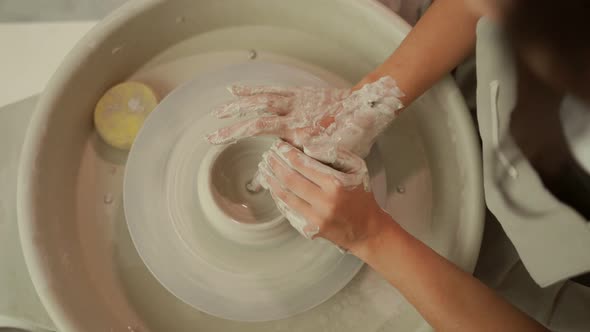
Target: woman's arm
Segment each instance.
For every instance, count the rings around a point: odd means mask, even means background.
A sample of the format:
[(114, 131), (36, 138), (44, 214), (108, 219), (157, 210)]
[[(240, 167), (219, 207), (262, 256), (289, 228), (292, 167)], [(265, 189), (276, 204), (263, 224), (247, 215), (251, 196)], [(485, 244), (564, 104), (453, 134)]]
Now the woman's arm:
[[(371, 92), (371, 98), (379, 97), (380, 101), (399, 99), (403, 105), (408, 105), (452, 69), (474, 50), (475, 32), (478, 16), (465, 5), (463, 0), (437, 0), (397, 49), (387, 60), (354, 87), (359, 90), (364, 84)], [(231, 91), (238, 98), (217, 108), (213, 114), (222, 118), (254, 113), (259, 115), (218, 130), (206, 136), (211, 144), (224, 144), (248, 137), (263, 135), (274, 135), (300, 147), (317, 140), (319, 135), (330, 125), (335, 129), (343, 129), (341, 124), (334, 124), (336, 115), (343, 114), (352, 115), (363, 106), (346, 100), (353, 99), (363, 95), (361, 90), (356, 93), (339, 89), (306, 89), (294, 88), (234, 86)], [(390, 113), (388, 122), (378, 121), (374, 116), (372, 121), (365, 122), (363, 129), (364, 133), (355, 138), (347, 137), (349, 144), (340, 146), (362, 155), (364, 151), (368, 151), (372, 142), (369, 136), (378, 135), (397, 114), (399, 103), (392, 105), (379, 101), (380, 110), (371, 115)], [(358, 150), (354, 146), (362, 146)], [(326, 137), (320, 140), (328, 141)]]
[(390, 76), (395, 79), (399, 87), (405, 94), (401, 101), (406, 105), (410, 104), (446, 74), (447, 74), (469, 55), (474, 51), (476, 35), (476, 25), (480, 16), (465, 4), (466, 0), (436, 0), (400, 45), (389, 58), (354, 87), (359, 88), (384, 76)]
[(391, 217), (381, 210), (375, 217), (382, 220), (372, 222), (383, 226), (377, 236), (355, 248), (353, 253), (363, 260), (396, 287), (421, 314), (436, 331), (502, 331), (506, 332), (547, 331), (544, 327), (514, 307), (471, 275), (463, 271), (402, 229)]
[[(542, 326), (521, 312), (469, 274), (461, 270), (405, 231), (386, 213), (380, 210), (366, 223), (379, 230), (369, 232), (373, 235), (351, 248), (351, 252), (363, 260), (401, 291), (436, 331), (546, 331)], [(359, 83), (358, 88), (383, 76), (392, 76), (405, 94), (402, 100), (406, 106), (412, 102), (457, 65), (474, 50), (475, 42), (475, 32), (479, 15), (466, 5), (464, 0), (436, 0), (395, 52), (380, 66)]]
[[(284, 142), (278, 142), (265, 155), (262, 168), (263, 182), (277, 202), (289, 216), (299, 218), (297, 225), (306, 224), (301, 231), (306, 235), (323, 237), (348, 250), (368, 264), (396, 287), (437, 331), (497, 331), (508, 332), (547, 331), (544, 327), (518, 310), (469, 274), (463, 271), (402, 229), (388, 214), (380, 209), (373, 196), (363, 185), (368, 179), (368, 172), (363, 160), (346, 151), (337, 151), (334, 163), (341, 171), (330, 168)], [(308, 152), (316, 158), (321, 157), (322, 150)]]

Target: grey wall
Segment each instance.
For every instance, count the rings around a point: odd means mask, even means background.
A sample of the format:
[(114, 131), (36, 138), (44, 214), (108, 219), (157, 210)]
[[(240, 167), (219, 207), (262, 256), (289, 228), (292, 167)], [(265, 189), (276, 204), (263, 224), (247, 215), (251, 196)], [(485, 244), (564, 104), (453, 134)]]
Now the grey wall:
[(0, 22), (50, 21), (79, 20), (94, 20), (101, 19), (113, 10), (123, 4), (127, 0), (0, 0)]

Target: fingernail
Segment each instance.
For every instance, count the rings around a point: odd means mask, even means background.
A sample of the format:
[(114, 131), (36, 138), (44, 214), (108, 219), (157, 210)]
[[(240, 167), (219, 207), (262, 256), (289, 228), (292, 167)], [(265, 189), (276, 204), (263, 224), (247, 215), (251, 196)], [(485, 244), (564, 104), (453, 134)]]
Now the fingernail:
[(350, 252), (346, 249), (340, 246), (336, 245), (335, 245), (337, 249), (338, 249), (341, 254), (345, 254), (344, 255), (349, 253)]
[(231, 140), (226, 137), (222, 137), (219, 132), (220, 131), (216, 131), (206, 136), (207, 141), (211, 144), (218, 145), (230, 143), (228, 142)]
[(318, 228), (315, 224), (314, 226), (316, 226), (311, 230), (305, 231), (305, 237), (308, 239), (313, 239), (315, 235), (317, 235), (319, 232), (319, 226)]
[(277, 140), (271, 147), (271, 150), (277, 154), (278, 155), (288, 152), (292, 149), (291, 146), (281, 140)]
[(281, 140), (280, 139), (276, 139), (272, 144), (270, 147), (271, 151), (273, 149), (276, 149), (281, 142)]
[(281, 160), (285, 160), (278, 155), (278, 154), (273, 151), (272, 150), (269, 154), (268, 158), (267, 156), (268, 162), (268, 164), (271, 168), (272, 169), (283, 166)]
[(270, 158), (277, 159), (279, 158), (278, 154), (272, 149), (266, 152), (267, 156), (267, 160), (270, 160)]
[(287, 153), (294, 149), (293, 148), (293, 147), (285, 143), (283, 143), (278, 146), (278, 151), (281, 153)]
[(262, 154), (262, 159), (264, 162), (268, 162), (269, 152), (270, 151), (267, 151)]
[(270, 176), (271, 174), (270, 165), (269, 165), (267, 160), (263, 161), (265, 162), (260, 162), (258, 165), (258, 167), (261, 173), (262, 173), (266, 176)]

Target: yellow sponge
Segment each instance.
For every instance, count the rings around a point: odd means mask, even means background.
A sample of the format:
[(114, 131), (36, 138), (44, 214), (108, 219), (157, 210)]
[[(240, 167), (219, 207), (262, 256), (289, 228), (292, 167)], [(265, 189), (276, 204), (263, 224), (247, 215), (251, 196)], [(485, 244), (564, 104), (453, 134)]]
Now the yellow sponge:
[(137, 134), (147, 117), (158, 104), (158, 99), (154, 91), (148, 86), (142, 83), (136, 82), (124, 82), (111, 88), (101, 97), (96, 106), (94, 113), (94, 120), (95, 126), (99, 134), (105, 142), (118, 149), (129, 150)]

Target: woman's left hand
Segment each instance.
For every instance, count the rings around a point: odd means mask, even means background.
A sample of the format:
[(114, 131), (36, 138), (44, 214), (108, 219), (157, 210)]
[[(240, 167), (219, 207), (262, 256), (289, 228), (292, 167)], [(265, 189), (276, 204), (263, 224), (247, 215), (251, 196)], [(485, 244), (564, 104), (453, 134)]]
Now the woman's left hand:
[[(254, 113), (254, 117), (217, 130), (206, 137), (210, 144), (228, 144), (248, 137), (266, 135), (276, 136), (300, 148), (321, 144), (327, 144), (344, 149), (363, 157), (367, 156), (376, 138), (397, 116), (403, 106), (400, 100), (404, 94), (400, 91), (393, 77), (385, 76), (373, 81), (368, 82), (358, 89), (346, 89), (303, 87), (264, 87), (232, 86), (230, 90), (237, 99), (218, 107), (213, 113), (219, 118), (237, 117)], [(260, 189), (259, 177), (257, 173), (249, 187), (253, 192)]]
[(305, 153), (283, 141), (277, 141), (265, 155), (259, 167), (262, 185), (270, 191), (278, 207), (296, 229), (307, 238), (322, 237), (347, 250), (353, 252), (379, 233), (383, 219), (378, 217), (383, 213), (369, 188), (369, 178), (365, 162), (358, 156), (343, 150), (331, 150), (324, 147), (311, 147), (306, 149)]

